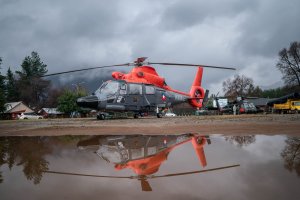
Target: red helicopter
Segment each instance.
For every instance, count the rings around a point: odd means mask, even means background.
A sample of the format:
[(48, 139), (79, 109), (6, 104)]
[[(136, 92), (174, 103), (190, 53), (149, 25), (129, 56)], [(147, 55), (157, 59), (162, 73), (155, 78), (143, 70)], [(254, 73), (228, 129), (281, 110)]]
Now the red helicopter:
[[(158, 118), (162, 117), (162, 111), (171, 107), (177, 104), (187, 102), (195, 108), (202, 108), (203, 99), (208, 96), (208, 90), (205, 92), (201, 85), (203, 72), (203, 68), (210, 68), (236, 70), (235, 68), (221, 67), (193, 64), (171, 63), (145, 62), (146, 57), (142, 57), (131, 63), (113, 65), (88, 68), (73, 70), (45, 75), (44, 77), (63, 74), (95, 69), (122, 66), (134, 66), (132, 70), (127, 74), (119, 72), (113, 72), (112, 76), (115, 80), (110, 80), (105, 82), (91, 95), (77, 99), (77, 103), (80, 107), (94, 109), (100, 111), (97, 116), (97, 119), (105, 120), (109, 116), (109, 112), (134, 112), (134, 118), (137, 118), (145, 113), (156, 113)], [(161, 65), (186, 66), (199, 67), (189, 93), (187, 93), (173, 89), (167, 85), (165, 79), (159, 75), (151, 65), (155, 65), (157, 64)]]

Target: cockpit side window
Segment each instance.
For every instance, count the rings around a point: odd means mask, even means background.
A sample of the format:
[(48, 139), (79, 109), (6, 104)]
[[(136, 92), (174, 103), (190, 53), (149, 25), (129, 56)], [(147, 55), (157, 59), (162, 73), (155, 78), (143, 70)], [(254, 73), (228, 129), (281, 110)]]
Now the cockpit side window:
[(129, 84), (129, 94), (142, 94), (142, 85), (138, 84)]
[(108, 81), (110, 82), (106, 82), (101, 85), (99, 89), (95, 92), (96, 94), (99, 93), (109, 95), (114, 95), (118, 92), (119, 88), (119, 82), (113, 81)]

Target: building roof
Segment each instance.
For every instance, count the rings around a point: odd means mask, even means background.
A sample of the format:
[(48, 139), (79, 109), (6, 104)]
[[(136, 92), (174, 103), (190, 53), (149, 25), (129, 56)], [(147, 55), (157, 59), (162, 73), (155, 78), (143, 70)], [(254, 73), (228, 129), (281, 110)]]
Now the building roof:
[(21, 103), (22, 102), (11, 102), (9, 103), (5, 103), (4, 106), (6, 108), (5, 113), (9, 112), (11, 110)]
[(268, 103), (269, 106), (273, 106), (275, 104), (279, 104), (287, 102), (288, 99), (299, 99), (300, 97), (300, 93), (296, 92), (283, 96), (282, 97), (270, 100)]
[(48, 114), (64, 114), (64, 113), (57, 110), (57, 108), (43, 108), (38, 112), (41, 113), (43, 111), (47, 113)]
[(266, 106), (267, 104), (270, 100), (269, 98), (246, 98), (247, 101), (252, 103), (256, 106)]
[(33, 110), (26, 105), (21, 101), (17, 102), (11, 102), (7, 103), (4, 105), (6, 109), (4, 113), (14, 113), (23, 112), (27, 113), (30, 112), (34, 112)]

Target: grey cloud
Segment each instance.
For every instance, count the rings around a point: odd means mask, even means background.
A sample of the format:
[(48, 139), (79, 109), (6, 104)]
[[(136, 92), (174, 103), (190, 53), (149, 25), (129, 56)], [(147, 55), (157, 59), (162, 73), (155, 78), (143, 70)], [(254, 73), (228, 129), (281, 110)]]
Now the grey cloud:
[(255, 8), (257, 3), (256, 1), (249, 1), (249, 2), (234, 0), (226, 1), (226, 4), (223, 0), (207, 1), (189, 0), (187, 1), (177, 1), (166, 8), (166, 9), (162, 16), (161, 27), (168, 30), (181, 30), (199, 24), (204, 23), (205, 19), (212, 18), (229, 17), (231, 18), (247, 10)]
[(237, 50), (241, 50), (247, 55), (257, 55), (272, 56), (277, 55), (280, 49), (288, 46), (290, 42), (295, 41), (299, 41), (300, 37), (300, 27), (298, 26), (300, 19), (299, 10), (300, 2), (296, 0), (290, 0), (288, 1), (264, 1), (260, 2), (260, 6), (256, 9), (251, 12), (240, 26), (241, 36), (235, 45)]
[[(76, 52), (81, 51), (82, 44), (101, 45), (110, 41), (116, 36), (118, 24), (122, 22), (117, 12), (111, 12), (116, 9), (118, 4), (107, 1), (85, 3), (75, 3), (72, 1), (67, 1), (63, 3), (55, 2), (46, 2), (42, 3), (28, 2), (25, 6), (24, 3), (19, 3), (13, 6), (9, 5), (2, 8), (3, 12), (0, 16), (1, 27), (5, 28), (0, 33), (2, 37), (0, 38), (1, 48), (2, 56), (4, 60), (12, 54), (19, 54), (16, 51), (17, 47), (21, 47), (18, 51), (22, 51), (22, 57), (18, 59), (19, 63), (14, 62), (13, 65), (19, 65), (22, 59), (33, 50), (38, 51), (41, 55), (54, 56), (49, 65), (60, 66), (62, 64), (67, 66), (67, 62), (72, 62), (68, 64), (73, 66), (76, 62)], [(60, 58), (68, 60), (61, 63)]]
[[(276, 70), (270, 59), (276, 60), (277, 52), (294, 40), (299, 40), (300, 29), (297, 25), (300, 18), (298, 10), (300, 6), (298, 0), (280, 1), (260, 1), (256, 0), (247, 2), (239, 0), (230, 0), (225, 2), (221, 0), (209, 1), (199, 1), (195, 0), (179, 1), (142, 0), (138, 1), (111, 1), (107, 0), (97, 1), (49, 1), (35, 1), (31, 0), (23, 1), (14, 1), (0, 0), (0, 55), (3, 59), (2, 74), (10, 65), (13, 70), (18, 70), (23, 59), (33, 51), (37, 51), (48, 66), (49, 73), (79, 68), (128, 62), (140, 56), (148, 56), (150, 61), (161, 62), (174, 62), (197, 63), (211, 65), (236, 66), (241, 70), (236, 73), (251, 71), (251, 74), (260, 74), (272, 70)], [(189, 80), (194, 78), (194, 70), (182, 70), (174, 68), (164, 68), (157, 66), (158, 70), (171, 86), (175, 88), (188, 90), (190, 86)], [(209, 86), (221, 82), (235, 73), (211, 70), (205, 70), (204, 85)], [(277, 76), (255, 76), (255, 83), (260, 84), (267, 82), (271, 84), (277, 82), (281, 77)]]

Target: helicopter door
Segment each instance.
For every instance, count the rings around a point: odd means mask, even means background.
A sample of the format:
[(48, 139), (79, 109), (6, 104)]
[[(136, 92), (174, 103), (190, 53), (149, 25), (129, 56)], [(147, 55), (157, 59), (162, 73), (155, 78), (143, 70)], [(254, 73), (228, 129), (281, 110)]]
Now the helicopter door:
[(129, 110), (140, 110), (144, 103), (143, 95), (142, 84), (128, 84), (129, 87), (128, 92), (128, 97), (126, 99), (126, 103), (128, 107)]
[(121, 83), (120, 86), (119, 94), (116, 101), (118, 104), (125, 104), (125, 100), (127, 95), (127, 84), (125, 83)]
[(145, 96), (144, 94), (145, 100), (145, 106), (147, 106), (150, 110), (154, 110), (156, 107), (156, 94), (155, 96), (156, 92), (155, 87), (149, 85), (145, 85)]

